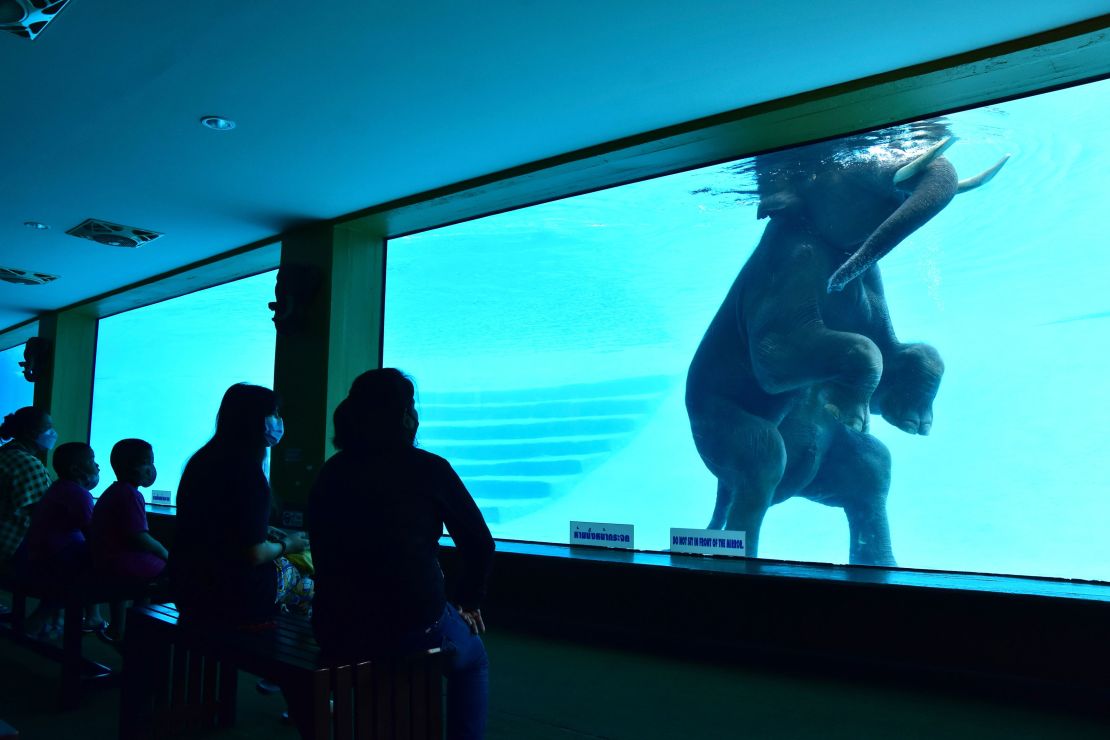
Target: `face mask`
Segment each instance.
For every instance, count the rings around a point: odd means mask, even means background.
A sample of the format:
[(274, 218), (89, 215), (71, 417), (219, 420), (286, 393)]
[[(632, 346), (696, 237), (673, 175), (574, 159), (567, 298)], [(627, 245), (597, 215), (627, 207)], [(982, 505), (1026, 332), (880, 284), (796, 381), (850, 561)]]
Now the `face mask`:
[(268, 416), (265, 420), (264, 438), (268, 447), (274, 446), (282, 439), (284, 432), (284, 424), (282, 418), (275, 416)]
[(57, 441), (58, 435), (55, 429), (51, 428), (41, 433), (35, 440), (37, 445), (46, 450), (51, 450)]

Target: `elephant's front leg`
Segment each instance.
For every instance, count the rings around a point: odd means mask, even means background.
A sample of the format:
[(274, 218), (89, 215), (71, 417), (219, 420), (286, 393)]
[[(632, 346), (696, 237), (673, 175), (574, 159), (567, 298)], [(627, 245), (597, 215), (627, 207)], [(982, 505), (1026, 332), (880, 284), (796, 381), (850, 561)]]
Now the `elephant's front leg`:
[(882, 378), (871, 400), (871, 410), (883, 416), (888, 422), (907, 433), (925, 435), (929, 434), (933, 423), (933, 402), (937, 393), (944, 370), (944, 364), (937, 351), (931, 346), (924, 344), (897, 345), (886, 353)]
[(830, 330), (821, 325), (809, 324), (787, 331), (764, 334), (761, 338), (754, 361), (757, 378), (765, 389), (772, 393), (814, 386), (821, 387), (825, 412), (850, 429), (861, 432), (868, 428), (871, 397), (878, 385), (883, 372), (883, 360), (878, 346), (870, 339), (860, 334)]
[(717, 500), (709, 528), (742, 531), (746, 533), (746, 554), (750, 557), (757, 557), (762, 522), (786, 467), (786, 454), (782, 438), (774, 424), (748, 413), (732, 402), (722, 399), (709, 399), (709, 403), (690, 410), (692, 430), (695, 444), (707, 467), (718, 479)]
[[(828, 259), (821, 247), (808, 241), (811, 237), (787, 224), (771, 224), (765, 237), (783, 252), (782, 259), (767, 280), (752, 286), (743, 295), (743, 306), (738, 315), (742, 320), (742, 332), (749, 340), (753, 373), (762, 390), (773, 395), (820, 386), (824, 389), (826, 411), (847, 427), (862, 432), (868, 425), (870, 399), (883, 373), (883, 357), (879, 347), (873, 340), (859, 333), (832, 329), (824, 321)], [(844, 302), (843, 295), (838, 294), (836, 302)]]

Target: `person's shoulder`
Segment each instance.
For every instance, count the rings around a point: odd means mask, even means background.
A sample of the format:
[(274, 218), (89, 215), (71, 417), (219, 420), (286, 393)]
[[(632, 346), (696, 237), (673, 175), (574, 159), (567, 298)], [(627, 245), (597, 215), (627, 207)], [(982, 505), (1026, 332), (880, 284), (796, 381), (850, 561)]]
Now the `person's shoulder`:
[(80, 498), (91, 497), (91, 493), (78, 483), (64, 479), (59, 479), (52, 482), (44, 495), (44, 498), (48, 497), (55, 498)]
[(31, 467), (37, 470), (40, 468), (45, 472), (45, 467), (39, 458), (32, 453), (26, 446), (16, 440), (13, 440), (0, 447), (0, 456), (10, 465), (14, 467)]
[(45, 492), (44, 497), (49, 496), (53, 497), (62, 494), (68, 490), (67, 481), (61, 479), (57, 479), (52, 482)]
[(438, 480), (447, 480), (452, 481), (457, 479), (457, 474), (449, 461), (441, 456), (423, 449), (413, 447), (412, 452), (413, 467), (417, 470)]
[(449, 462), (444, 458), (434, 453), (424, 449), (416, 447), (412, 447), (410, 452), (412, 459), (418, 463), (439, 469), (451, 467)]
[(121, 496), (125, 491), (125, 486), (118, 481), (113, 481), (101, 494), (97, 500), (97, 506), (107, 506), (111, 505), (113, 501)]

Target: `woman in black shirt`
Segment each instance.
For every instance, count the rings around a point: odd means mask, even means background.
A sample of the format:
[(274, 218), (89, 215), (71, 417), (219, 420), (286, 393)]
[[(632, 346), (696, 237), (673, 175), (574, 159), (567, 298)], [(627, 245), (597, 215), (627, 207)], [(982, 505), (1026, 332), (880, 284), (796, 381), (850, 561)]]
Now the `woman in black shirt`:
[(176, 604), (185, 618), (217, 627), (235, 628), (268, 623), (277, 612), (278, 574), (275, 561), (289, 554), (305, 551), (306, 541), (299, 535), (282, 533), (275, 538), (270, 529), (271, 491), (262, 466), (267, 448), (277, 443), (283, 432), (278, 397), (271, 389), (239, 383), (230, 387), (223, 397), (217, 417), (215, 436), (187, 462), (179, 484), (175, 536), (168, 563), (170, 584)]
[[(493, 540), (478, 508), (448, 461), (414, 446), (417, 421), (412, 381), (394, 368), (369, 371), (358, 377), (334, 414), (336, 454), (322, 468), (310, 496), (309, 525), (316, 576), (313, 624), (321, 648), (344, 662), (404, 654), (442, 646), (448, 657), (448, 737), (457, 740), (483, 737), (488, 699), (488, 659), (478, 634), (484, 631), (480, 608), (494, 549)], [(462, 568), (449, 604), (437, 555), (444, 526), (453, 538)]]

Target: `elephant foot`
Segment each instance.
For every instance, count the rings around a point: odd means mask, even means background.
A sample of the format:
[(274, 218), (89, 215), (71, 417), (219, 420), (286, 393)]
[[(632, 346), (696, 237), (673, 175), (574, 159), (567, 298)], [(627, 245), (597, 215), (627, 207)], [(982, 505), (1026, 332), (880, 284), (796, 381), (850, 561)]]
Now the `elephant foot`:
[(820, 397), (823, 401), (824, 412), (843, 425), (857, 432), (867, 432), (869, 428), (870, 416), (870, 392), (862, 392), (858, 389), (848, 387), (834, 383), (830, 383), (823, 388)]
[(868, 552), (856, 553), (851, 556), (849, 561), (851, 565), (864, 565), (886, 567), (897, 567), (897, 563), (892, 553), (888, 552)]
[(869, 414), (866, 404), (852, 404), (843, 408), (839, 405), (830, 402), (824, 405), (824, 410), (835, 419), (852, 430), (863, 433), (869, 430)]
[(921, 415), (917, 415), (891, 418), (892, 416), (884, 413), (884, 418), (897, 428), (909, 434), (918, 434), (923, 436), (927, 436), (931, 429), (931, 421), (927, 421), (921, 418)]

